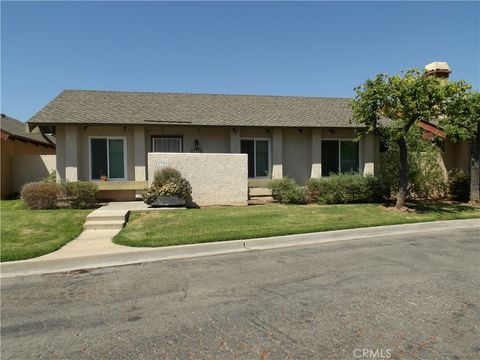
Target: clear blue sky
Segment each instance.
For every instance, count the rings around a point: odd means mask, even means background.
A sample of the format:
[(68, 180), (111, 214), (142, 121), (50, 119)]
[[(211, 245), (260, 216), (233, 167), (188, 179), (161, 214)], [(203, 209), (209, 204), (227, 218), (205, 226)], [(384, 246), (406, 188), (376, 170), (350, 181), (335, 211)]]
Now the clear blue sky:
[(440, 2), (404, 3), (375, 2), (363, 3), (294, 2), (235, 3), (221, 2), (199, 3), (129, 2), (76, 3), (68, 2), (2, 2), (1, 111), (19, 119), (25, 121), (64, 89), (89, 89), (135, 91), (188, 92), (353, 97), (353, 87), (380, 72), (394, 73), (410, 67), (421, 67), (432, 61), (448, 61), (453, 70), (452, 79), (466, 79), (478, 89), (480, 56), (479, 3)]

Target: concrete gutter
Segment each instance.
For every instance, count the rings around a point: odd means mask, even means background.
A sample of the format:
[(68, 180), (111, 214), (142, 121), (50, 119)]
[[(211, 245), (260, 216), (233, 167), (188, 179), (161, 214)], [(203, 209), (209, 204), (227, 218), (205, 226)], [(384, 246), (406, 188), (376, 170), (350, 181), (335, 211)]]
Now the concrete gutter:
[(127, 252), (77, 257), (73, 257), (66, 259), (52, 259), (48, 260), (34, 259), (10, 262), (0, 264), (0, 277), (2, 278), (64, 272), (134, 264), (173, 259), (177, 259), (224, 254), (299, 246), (315, 245), (324, 243), (364, 239), (416, 233), (424, 233), (467, 228), (480, 228), (480, 219), (472, 219), (470, 220), (456, 220), (384, 226), (302, 234), (263, 238), (243, 240), (223, 241), (200, 244), (196, 244), (154, 248), (137, 248), (131, 247)]

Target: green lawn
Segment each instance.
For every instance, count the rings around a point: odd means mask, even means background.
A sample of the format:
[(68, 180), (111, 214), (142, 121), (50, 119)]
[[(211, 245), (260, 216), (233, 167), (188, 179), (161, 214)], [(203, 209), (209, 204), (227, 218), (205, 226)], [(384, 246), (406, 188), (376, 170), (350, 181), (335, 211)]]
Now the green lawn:
[(10, 201), (0, 201), (1, 220), (0, 225), (0, 257), (1, 261), (6, 261), (26, 259), (39, 256), (56, 250), (80, 234), (86, 215), (92, 210), (57, 209), (59, 210), (27, 210), (21, 200), (12, 200)]
[(417, 205), (411, 204), (416, 209), (416, 213), (403, 213), (389, 210), (377, 204), (333, 205), (326, 206), (314, 205), (273, 205), (233, 208), (215, 208), (163, 211), (137, 212), (132, 214), (126, 228), (115, 237), (114, 242), (123, 245), (143, 247), (153, 247), (263, 237), (333, 230), (372, 226), (443, 220), (480, 218), (480, 209), (465, 205), (443, 204)]

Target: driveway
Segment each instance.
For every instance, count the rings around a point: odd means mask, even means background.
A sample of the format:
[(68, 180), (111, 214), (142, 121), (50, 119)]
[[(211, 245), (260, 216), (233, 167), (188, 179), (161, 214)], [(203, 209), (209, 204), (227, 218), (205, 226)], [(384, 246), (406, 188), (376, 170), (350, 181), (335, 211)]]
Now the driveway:
[(168, 261), (95, 270), (87, 272), (67, 273), (6, 279), (2, 280), (2, 336), (1, 351), (2, 359), (303, 359), (362, 359), (371, 358), (412, 359), (479, 359), (480, 294), (479, 241), (478, 229), (458, 230), (387, 237), (311, 246)]

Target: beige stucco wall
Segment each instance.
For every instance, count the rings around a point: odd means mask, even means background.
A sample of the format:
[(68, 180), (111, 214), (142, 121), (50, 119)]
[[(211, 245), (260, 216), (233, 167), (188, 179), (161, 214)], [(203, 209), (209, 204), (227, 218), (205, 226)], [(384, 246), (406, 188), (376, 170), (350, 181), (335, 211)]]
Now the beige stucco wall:
[[(56, 164), (59, 181), (64, 180), (67, 174), (66, 170), (67, 162), (77, 161), (78, 169), (69, 169), (70, 176), (76, 177), (80, 180), (90, 179), (89, 168), (89, 136), (121, 136), (127, 139), (127, 181), (141, 181), (151, 177), (145, 165), (147, 161), (147, 153), (151, 151), (151, 137), (156, 135), (165, 136), (181, 136), (183, 140), (183, 150), (186, 155), (193, 149), (195, 140), (199, 141), (201, 151), (205, 154), (239, 153), (240, 149), (240, 140), (246, 138), (261, 138), (270, 140), (271, 162), (270, 172), (274, 177), (285, 176), (293, 177), (298, 183), (303, 184), (311, 177), (321, 175), (321, 151), (320, 140), (325, 139), (354, 139), (354, 129), (334, 128), (311, 129), (283, 128), (202, 127), (153, 125), (139, 126), (62, 126), (57, 126), (57, 149)], [(370, 136), (360, 141), (360, 170), (378, 175), (381, 166), (378, 138)], [(447, 142), (441, 160), (442, 165), (447, 171), (453, 168), (461, 168), (468, 171), (469, 161), (469, 148), (466, 142), (457, 143)], [(4, 144), (9, 143), (2, 140), (2, 194), (11, 192), (11, 182), (7, 176), (11, 172), (8, 161), (4, 160), (7, 156), (9, 150)], [(23, 149), (34, 147), (36, 151), (46, 151), (31, 144), (19, 143), (16, 153), (20, 154)], [(69, 135), (67, 141), (66, 131)]]
[[(90, 178), (89, 169), (89, 136), (122, 136), (126, 138), (127, 144), (127, 181), (143, 181), (145, 176), (151, 178), (147, 168), (146, 175), (143, 170), (147, 161), (147, 153), (152, 151), (152, 136), (181, 136), (183, 141), (183, 153), (189, 153), (193, 151), (195, 140), (198, 140), (202, 153), (239, 153), (241, 139), (256, 138), (268, 139), (270, 143), (270, 174), (275, 177), (286, 176), (292, 177), (301, 184), (305, 183), (313, 174), (318, 175), (321, 168), (321, 155), (318, 150), (321, 139), (350, 139), (355, 137), (353, 129), (334, 128), (330, 129), (317, 129), (315, 135), (312, 129), (247, 127), (200, 127), (150, 125), (146, 126), (79, 126), (73, 130), (64, 126), (57, 126), (57, 169), (60, 180), (65, 179), (69, 173), (81, 180), (86, 180)], [(366, 152), (367, 142), (363, 142), (360, 146), (360, 170), (373, 168), (376, 174), (378, 167), (378, 140), (367, 158), (363, 156)], [(72, 171), (65, 171), (67, 160), (77, 158), (78, 170), (76, 174)], [(68, 144), (75, 144), (72, 138), (76, 139), (76, 146), (65, 146), (66, 132), (71, 135)], [(365, 166), (365, 160), (373, 161), (373, 165)]]
[(1, 197), (3, 199), (7, 198), (12, 195), (16, 191), (18, 191), (18, 186), (14, 187), (13, 176), (16, 166), (13, 156), (17, 155), (42, 154), (55, 154), (55, 149), (50, 147), (23, 141), (16, 139), (9, 139), (5, 140), (0, 140), (1, 175), (0, 179)]
[(192, 187), (192, 199), (194, 203), (200, 206), (225, 205), (246, 205), (248, 198), (248, 178), (247, 155), (243, 154), (223, 154), (201, 153), (148, 153), (148, 170), (149, 174), (153, 174), (157, 171), (165, 167), (172, 167), (180, 171), (185, 178), (189, 181)]
[(366, 135), (360, 139), (359, 144), (359, 165), (360, 171), (365, 175), (378, 175), (379, 166), (375, 166), (378, 161), (379, 144), (377, 139), (372, 135)]
[[(68, 177), (68, 159), (76, 159), (77, 165), (77, 180), (90, 180), (90, 175), (89, 138), (96, 136), (112, 136), (125, 137), (127, 144), (127, 151), (126, 156), (127, 160), (126, 173), (127, 180), (135, 181), (135, 166), (134, 161), (135, 157), (134, 134), (134, 126), (129, 126), (57, 126), (56, 134), (57, 144), (57, 175), (58, 181), (67, 180), (72, 181), (76, 180)], [(73, 128), (77, 130), (72, 133), (76, 134), (76, 144), (73, 143), (72, 138), (67, 136), (68, 131)], [(72, 155), (76, 151), (76, 156)]]
[(65, 150), (66, 152), (65, 145), (65, 126), (56, 126), (56, 134), (55, 132), (56, 140), (56, 162), (57, 182), (61, 182), (61, 181), (65, 180)]
[(210, 127), (169, 126), (147, 126), (145, 132), (145, 139), (147, 152), (152, 152), (152, 136), (181, 136), (183, 140), (183, 152), (188, 153), (193, 151), (195, 139), (199, 141), (200, 148), (203, 153), (230, 153), (230, 128)]
[(312, 138), (311, 129), (283, 129), (283, 163), (284, 161), (283, 172), (284, 176), (293, 177), (299, 184), (303, 184), (310, 178), (312, 161), (311, 154), (311, 140)]
[(17, 155), (13, 156), (12, 186), (14, 192), (19, 192), (24, 184), (41, 180), (50, 175), (51, 171), (55, 171), (56, 157), (55, 155), (48, 155), (41, 154), (37, 155)]

